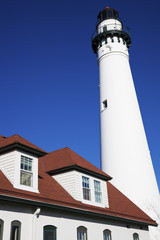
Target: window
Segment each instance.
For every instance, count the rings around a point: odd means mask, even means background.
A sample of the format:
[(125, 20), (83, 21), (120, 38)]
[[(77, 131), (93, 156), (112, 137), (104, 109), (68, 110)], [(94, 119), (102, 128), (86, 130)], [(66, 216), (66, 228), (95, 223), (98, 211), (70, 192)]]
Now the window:
[(20, 184), (28, 186), (32, 186), (33, 173), (32, 172), (32, 159), (28, 157), (24, 156), (21, 156), (21, 165), (20, 180)]
[(83, 192), (83, 199), (87, 200), (91, 200), (90, 196), (90, 192), (89, 179), (88, 177), (82, 176), (82, 180)]
[(20, 240), (21, 225), (22, 224), (18, 221), (12, 221), (11, 226), (11, 233), (10, 240)]
[(134, 233), (133, 236), (133, 240), (139, 240), (139, 235), (136, 233)]
[(106, 109), (108, 105), (107, 102), (107, 100), (104, 100), (102, 103), (102, 110)]
[(103, 26), (103, 32), (106, 32), (107, 30), (107, 26)]
[(56, 240), (56, 227), (51, 225), (46, 225), (45, 227), (44, 225), (43, 232), (43, 240)]
[(101, 189), (100, 182), (96, 180), (94, 180), (94, 186), (95, 198), (95, 202), (101, 203)]
[(77, 240), (87, 240), (87, 229), (85, 227), (81, 226), (77, 228)]
[(103, 231), (103, 239), (106, 240), (112, 240), (111, 235), (111, 231), (107, 229)]
[(3, 228), (4, 222), (1, 218), (0, 221), (0, 240), (4, 239), (3, 238)]

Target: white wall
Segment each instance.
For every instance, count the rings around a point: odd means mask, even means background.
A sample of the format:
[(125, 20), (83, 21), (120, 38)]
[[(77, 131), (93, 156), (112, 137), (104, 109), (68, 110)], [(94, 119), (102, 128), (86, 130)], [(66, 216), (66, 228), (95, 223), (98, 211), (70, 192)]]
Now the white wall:
[(12, 184), (14, 184), (14, 179), (15, 163), (15, 159), (16, 153), (15, 151), (11, 151), (13, 152), (6, 153), (0, 156), (0, 168), (5, 175)]
[[(71, 239), (73, 240), (77, 240), (77, 227), (82, 226), (86, 227), (88, 230), (88, 240), (103, 240), (103, 231), (108, 228), (112, 233), (112, 240), (126, 240), (133, 239), (132, 236), (135, 232), (139, 234), (139, 240), (149, 240), (149, 235), (148, 231), (144, 229), (134, 228), (133, 227), (129, 228), (126, 227), (126, 224), (110, 223), (107, 221), (100, 221), (95, 217), (89, 218), (85, 218), (81, 216), (72, 216), (71, 214), (61, 213), (56, 213), (56, 211), (51, 209), (47, 210), (41, 209), (40, 215), (36, 220), (35, 224), (36, 232), (34, 240), (43, 240), (43, 227), (46, 225), (52, 225), (57, 227), (57, 240), (61, 240), (65, 239), (67, 240)], [(22, 206), (20, 207), (10, 204), (9, 208), (5, 203), (0, 204), (1, 208), (0, 213), (0, 218), (4, 220), (4, 231), (3, 240), (10, 240), (10, 228), (12, 220), (17, 220), (21, 222), (22, 229), (21, 230), (21, 240), (32, 240), (32, 227), (33, 213), (37, 210), (36, 206), (32, 207)]]
[(21, 240), (31, 240), (32, 238), (32, 210), (28, 208), (26, 210), (24, 206), (20, 207), (17, 207), (13, 204), (7, 205), (3, 203), (1, 203), (0, 206), (0, 220), (1, 218), (4, 222), (3, 239), (4, 240), (8, 240), (10, 239), (11, 223), (12, 221), (17, 220), (21, 222)]
[[(35, 156), (25, 152), (18, 150), (14, 150), (8, 153), (4, 153), (3, 155), (0, 155), (0, 170), (2, 170), (2, 171), (8, 179), (14, 186), (16, 188), (34, 192), (38, 192), (38, 158)], [(23, 155), (32, 159), (33, 160), (32, 164), (33, 180), (33, 185), (32, 187), (26, 186), (20, 184), (20, 171), (21, 155)]]

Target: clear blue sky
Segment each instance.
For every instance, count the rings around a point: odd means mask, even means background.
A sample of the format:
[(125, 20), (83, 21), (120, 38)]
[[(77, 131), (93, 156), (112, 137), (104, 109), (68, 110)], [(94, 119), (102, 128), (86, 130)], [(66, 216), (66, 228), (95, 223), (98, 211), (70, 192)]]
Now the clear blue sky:
[(160, 188), (160, 93), (160, 62), (159, 58), (160, 54), (160, 33), (159, 29), (160, 19), (159, 8), (160, 3), (156, 0), (148, 1), (109, 0), (109, 1), (100, 0), (62, 1), (37, 0), (17, 1), (0, 0), (0, 94), (1, 98), (0, 103), (0, 135), (9, 136), (17, 133), (47, 151), (51, 151), (68, 146), (82, 156), (94, 164), (99, 167), (100, 157), (99, 124), (99, 112), (98, 69), (96, 58), (91, 48), (91, 35), (95, 29), (97, 13), (107, 6), (112, 7), (119, 11), (120, 17), (123, 21), (124, 25), (129, 26), (132, 40), (132, 44), (130, 50), (130, 62), (143, 119), (158, 183)]

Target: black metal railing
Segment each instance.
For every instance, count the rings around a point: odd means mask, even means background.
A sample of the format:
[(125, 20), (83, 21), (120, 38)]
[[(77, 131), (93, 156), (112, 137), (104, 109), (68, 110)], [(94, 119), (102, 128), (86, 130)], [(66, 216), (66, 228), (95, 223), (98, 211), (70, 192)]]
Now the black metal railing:
[(92, 40), (100, 34), (110, 31), (114, 30), (121, 31), (125, 33), (130, 36), (129, 27), (125, 26), (121, 27), (123, 26), (120, 24), (116, 24), (117, 23), (113, 24), (108, 24), (101, 27), (98, 27), (96, 31), (94, 32), (93, 33), (91, 37), (91, 41)]
[(123, 44), (124, 42), (127, 46), (129, 48), (131, 44), (131, 40), (130, 36), (129, 29), (128, 27), (122, 27), (122, 25), (120, 24), (110, 24), (108, 25), (104, 25), (96, 30), (92, 35), (91, 39), (92, 41), (92, 48), (95, 54), (96, 52), (97, 54), (97, 50), (100, 43), (101, 46), (102, 41), (104, 41), (105, 40), (107, 44), (107, 38), (111, 38), (113, 43), (114, 41), (114, 37), (117, 37), (119, 42), (120, 42), (120, 38), (123, 39)]

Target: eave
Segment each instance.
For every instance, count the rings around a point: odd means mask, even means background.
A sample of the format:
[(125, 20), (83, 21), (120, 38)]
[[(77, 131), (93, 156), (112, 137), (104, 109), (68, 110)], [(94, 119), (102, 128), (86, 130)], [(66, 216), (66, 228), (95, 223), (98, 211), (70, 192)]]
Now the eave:
[(47, 153), (48, 152), (38, 150), (38, 149), (33, 148), (23, 144), (17, 141), (15, 142), (14, 142), (10, 144), (0, 148), (0, 154), (2, 154), (6, 152), (9, 152), (13, 150), (18, 150), (16, 149), (20, 150), (30, 153), (39, 157), (45, 156)]
[(109, 176), (108, 176), (98, 173), (82, 167), (78, 165), (74, 164), (69, 166), (68, 166), (53, 170), (46, 172), (50, 175), (52, 175), (52, 176), (57, 174), (66, 172), (75, 170), (79, 172), (81, 172), (85, 174), (87, 174), (100, 179), (107, 181), (113, 179)]
[(105, 214), (87, 210), (82, 209), (68, 206), (60, 205), (57, 204), (44, 202), (32, 200), (28, 199), (20, 198), (13, 196), (6, 195), (0, 194), (0, 200), (9, 201), (7, 202), (26, 204), (38, 207), (44, 207), (56, 210), (57, 211), (61, 211), (75, 214), (79, 214), (81, 215), (100, 218), (105, 220), (120, 221), (127, 224), (137, 224), (141, 226), (157, 226), (156, 222), (154, 223), (149, 222), (141, 220), (137, 220), (127, 217), (116, 216), (111, 214)]

